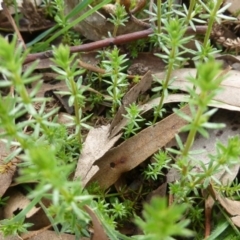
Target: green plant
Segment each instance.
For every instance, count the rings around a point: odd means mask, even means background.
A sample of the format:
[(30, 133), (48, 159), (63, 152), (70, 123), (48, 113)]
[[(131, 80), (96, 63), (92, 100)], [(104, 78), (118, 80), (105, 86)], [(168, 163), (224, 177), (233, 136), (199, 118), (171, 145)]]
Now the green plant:
[(148, 41), (145, 39), (141, 39), (139, 40), (138, 40), (134, 42), (128, 44), (127, 47), (127, 48), (130, 52), (131, 58), (133, 58), (133, 59), (138, 57), (138, 55), (140, 52), (144, 52), (144, 48), (148, 47), (147, 46)]
[(155, 79), (160, 86), (153, 88), (152, 91), (159, 92), (161, 93), (160, 101), (154, 111), (154, 115), (153, 124), (157, 121), (158, 117), (162, 117), (162, 115), (165, 110), (163, 107), (164, 99), (168, 94), (168, 90), (171, 86), (171, 82), (175, 80), (171, 76), (174, 69), (179, 68), (186, 60), (181, 55), (187, 51), (184, 46), (193, 36), (184, 37), (186, 30), (183, 20), (175, 18), (170, 20), (172, 21), (163, 20), (164, 26), (166, 33), (162, 33), (161, 36), (162, 41), (161, 46), (165, 54), (155, 54), (164, 60), (167, 64), (166, 71), (166, 75), (163, 80)]
[(136, 134), (136, 130), (137, 131), (140, 129), (139, 122), (143, 122), (144, 120), (141, 116), (138, 107), (135, 103), (131, 104), (126, 108), (127, 114), (123, 115), (128, 121), (127, 125), (124, 128), (124, 138), (126, 139), (130, 137), (130, 135), (135, 134)]
[(120, 55), (119, 53), (119, 49), (115, 48), (111, 51), (106, 52), (106, 54), (107, 60), (102, 61), (103, 67), (105, 68), (106, 72), (105, 76), (110, 78), (110, 80), (104, 79), (104, 83), (105, 82), (109, 84), (109, 86), (107, 89), (108, 94), (109, 94), (112, 99), (112, 107), (111, 111), (113, 115), (121, 104), (121, 100), (125, 93), (128, 85), (127, 76), (123, 71), (123, 70), (127, 67), (123, 65), (127, 62), (126, 55)]
[(20, 239), (20, 237), (19, 234), (24, 233), (25, 233), (29, 230), (26, 229), (32, 226), (32, 224), (28, 223), (24, 223), (24, 218), (19, 221), (15, 221), (14, 218), (12, 219), (6, 219), (2, 221), (1, 222), (0, 226), (0, 230), (3, 234), (5, 236), (14, 235), (19, 236)]
[(188, 206), (183, 204), (179, 206), (172, 205), (171, 207), (167, 207), (166, 199), (154, 198), (150, 205), (145, 205), (144, 209), (143, 214), (145, 221), (139, 218), (135, 220), (137, 224), (143, 231), (145, 235), (143, 236), (139, 236), (134, 239), (139, 239), (150, 240), (155, 239), (170, 240), (172, 236), (181, 236), (188, 237), (193, 235), (193, 233), (185, 227), (189, 224), (189, 220), (182, 220), (178, 222), (182, 217), (182, 215)]
[[(178, 146), (180, 150), (176, 150), (172, 149), (170, 150), (178, 155), (178, 159), (175, 166), (180, 172), (181, 176), (180, 183), (176, 183), (179, 188), (178, 190), (182, 199), (183, 195), (187, 196), (196, 187), (200, 187), (198, 184), (204, 179), (204, 188), (206, 188), (210, 182), (210, 180), (214, 174), (216, 169), (212, 168), (211, 172), (208, 171), (204, 165), (200, 163), (202, 168), (207, 171), (202, 175), (201, 181), (199, 178), (201, 174), (198, 174), (192, 171), (192, 159), (190, 150), (195, 138), (197, 132), (198, 132), (205, 137), (209, 136), (207, 130), (205, 129), (214, 128), (214, 129), (223, 127), (225, 125), (213, 123), (208, 122), (209, 118), (216, 112), (216, 109), (208, 110), (208, 105), (214, 96), (218, 93), (220, 88), (219, 86), (223, 78), (218, 76), (219, 72), (219, 65), (212, 61), (210, 63), (204, 64), (198, 66), (198, 77), (196, 78), (192, 77), (188, 79), (193, 83), (193, 85), (200, 89), (200, 93), (198, 95), (193, 89), (189, 89), (190, 96), (189, 107), (191, 111), (191, 116), (187, 115), (178, 110), (175, 112), (181, 117), (185, 119), (188, 123), (183, 129), (183, 131), (189, 131), (187, 140), (186, 140), (185, 144), (182, 143), (179, 137), (177, 137)], [(176, 194), (176, 188), (173, 193)], [(181, 186), (185, 187), (180, 190)], [(199, 179), (196, 181), (193, 179)], [(210, 163), (209, 167), (212, 166)], [(186, 189), (186, 191), (182, 189)]]
[[(23, 157), (24, 161), (22, 165), (20, 181), (36, 180), (40, 182), (35, 189), (31, 191), (30, 198), (34, 198), (29, 206), (7, 222), (5, 221), (1, 222), (1, 228), (4, 234), (15, 234), (18, 232), (23, 232), (29, 225), (24, 223), (25, 216), (28, 211), (44, 197), (52, 200), (52, 208), (48, 209), (50, 212), (54, 210), (54, 222), (57, 223), (64, 221), (72, 222), (71, 231), (80, 234), (78, 227), (73, 223), (78, 219), (88, 221), (86, 213), (82, 210), (82, 206), (88, 202), (92, 197), (83, 191), (79, 182), (69, 181), (68, 178), (72, 170), (73, 165), (66, 162), (58, 162), (56, 156), (61, 148), (62, 143), (52, 139), (54, 132), (52, 128), (61, 127), (57, 122), (48, 121), (50, 117), (54, 115), (58, 109), (46, 113), (45, 110), (46, 103), (48, 99), (38, 99), (34, 97), (41, 83), (40, 81), (30, 94), (26, 89), (26, 85), (40, 78), (29, 76), (34, 69), (35, 63), (26, 71), (22, 74), (22, 65), (24, 58), (21, 47), (15, 48), (16, 42), (16, 38), (9, 44), (4, 38), (0, 38), (0, 43), (3, 47), (0, 51), (0, 57), (3, 62), (1, 65), (1, 73), (5, 76), (5, 80), (1, 82), (1, 87), (13, 86), (15, 90), (15, 95), (1, 97), (0, 102), (0, 125), (3, 130), (1, 133), (1, 139), (6, 141), (10, 146), (17, 142), (17, 147), (8, 162), (22, 151), (24, 152)], [(61, 46), (59, 51), (56, 50), (57, 61), (65, 70), (63, 62), (69, 60), (66, 49)], [(27, 112), (32, 115), (32, 120), (26, 119), (20, 122), (16, 121), (20, 117), (24, 117)], [(23, 132), (26, 127), (30, 127), (32, 130), (30, 135)], [(37, 102), (41, 104), (41, 108), (37, 111), (33, 105)], [(71, 71), (64, 75), (71, 78)], [(69, 211), (71, 211), (71, 219), (69, 219)], [(67, 53), (62, 55), (59, 53)], [(51, 194), (47, 193), (51, 190)]]
[[(81, 150), (82, 144), (82, 136), (81, 131), (82, 127), (89, 128), (89, 127), (85, 122), (91, 115), (84, 118), (82, 116), (82, 109), (85, 104), (85, 98), (84, 93), (86, 90), (88, 88), (82, 85), (82, 77), (79, 77), (84, 71), (80, 69), (77, 70), (77, 66), (78, 62), (75, 60), (76, 56), (74, 53), (71, 57), (70, 54), (70, 49), (66, 46), (61, 45), (57, 48), (53, 47), (53, 53), (54, 57), (53, 61), (58, 66), (52, 66), (52, 69), (60, 75), (59, 79), (64, 79), (69, 90), (65, 92), (59, 90), (59, 94), (66, 95), (70, 96), (68, 101), (70, 106), (74, 106), (75, 115), (73, 123), (69, 125), (73, 125), (76, 126), (75, 131), (75, 135), (71, 137), (77, 137), (79, 142), (79, 146)], [(75, 83), (75, 77), (78, 76), (78, 80)]]
[[(57, 24), (53, 27), (47, 30), (40, 34), (33, 40), (27, 44), (28, 47), (33, 46), (32, 49), (33, 52), (36, 52), (40, 50), (48, 48), (50, 43), (55, 39), (60, 36), (65, 34), (69, 34), (68, 31), (79, 23), (88, 17), (94, 12), (101, 8), (104, 5), (110, 2), (112, 0), (106, 0), (102, 1), (91, 9), (83, 14), (79, 15), (78, 17), (78, 13), (84, 10), (93, 0), (84, 0), (80, 2), (73, 8), (71, 12), (66, 15), (63, 14), (64, 6), (64, 1), (62, 0), (54, 0), (56, 1), (51, 1), (51, 4), (53, 4), (50, 8), (50, 12), (55, 10), (53, 9), (60, 9), (60, 15), (56, 15)], [(36, 46), (32, 45), (36, 44)], [(43, 40), (44, 38), (44, 41), (40, 41)]]
[[(184, 54), (187, 50), (184, 45), (194, 36), (184, 36), (189, 25), (196, 29), (195, 23), (204, 23), (203, 19), (209, 18), (209, 24), (203, 43), (196, 42), (197, 51), (191, 51), (197, 67), (197, 75), (187, 78), (192, 87), (188, 87), (190, 113), (186, 114), (179, 110), (174, 111), (188, 123), (182, 130), (188, 133), (186, 142), (183, 143), (178, 134), (176, 137), (178, 148), (165, 151), (160, 150), (154, 157), (154, 162), (146, 166), (141, 166), (144, 177), (120, 187), (116, 184), (117, 192), (114, 188), (104, 191), (95, 183), (83, 189), (80, 179), (72, 180), (71, 176), (83, 145), (83, 130), (89, 127), (86, 121), (90, 121), (92, 115), (84, 109), (87, 102), (92, 108), (106, 99), (112, 101), (111, 112), (114, 116), (128, 87), (127, 77), (124, 72), (127, 60), (125, 55), (120, 55), (118, 47), (101, 52), (102, 64), (107, 73), (89, 77), (89, 83), (98, 83), (98, 91), (92, 91), (86, 100), (86, 93), (94, 86), (83, 86), (82, 71), (77, 65), (76, 55), (70, 55), (69, 47), (62, 45), (53, 48), (54, 56), (52, 60), (55, 64), (52, 68), (66, 84), (68, 90), (58, 93), (69, 96), (69, 105), (74, 107), (74, 116), (70, 117), (71, 123), (65, 126), (58, 123), (57, 115), (58, 109), (47, 112), (46, 108), (49, 98), (35, 98), (41, 84), (41, 76), (32, 76), (36, 63), (23, 72), (23, 63), (28, 51), (23, 51), (21, 46), (16, 47), (16, 36), (10, 44), (0, 36), (0, 71), (3, 77), (0, 83), (1, 88), (12, 87), (14, 94), (2, 90), (0, 101), (0, 136), (7, 148), (14, 147), (11, 153), (0, 167), (0, 173), (8, 171), (7, 166), (14, 157), (18, 157), (20, 164), (18, 164), (20, 176), (17, 180), (21, 183), (31, 181), (36, 183), (31, 189), (28, 185), (25, 189), (29, 194), (30, 202), (28, 206), (10, 219), (0, 221), (0, 230), (5, 235), (19, 235), (32, 225), (25, 222), (26, 215), (37, 203), (45, 211), (55, 231), (72, 233), (78, 238), (89, 235), (87, 229), (91, 220), (83, 207), (88, 206), (92, 208), (110, 239), (170, 239), (193, 236), (197, 239), (203, 239), (203, 232), (194, 234), (190, 229), (195, 231), (204, 225), (203, 206), (204, 198), (201, 194), (202, 190), (208, 191), (211, 186), (215, 190), (233, 198), (239, 198), (239, 183), (223, 185), (214, 175), (221, 171), (229, 171), (230, 167), (238, 163), (240, 152), (240, 137), (229, 138), (227, 145), (217, 142), (216, 153), (209, 156), (209, 165), (203, 164), (191, 150), (197, 134), (208, 137), (208, 129), (217, 129), (224, 126), (210, 122), (210, 118), (217, 110), (208, 107), (211, 101), (221, 90), (220, 85), (223, 78), (220, 67), (211, 56), (218, 51), (210, 44), (210, 34), (214, 22), (225, 18), (221, 14), (227, 7), (220, 8), (221, 1), (211, 1), (207, 3), (200, 1), (191, 1), (189, 8), (177, 6), (170, 0), (162, 4), (160, 0), (153, 6), (152, 21), (158, 22), (152, 37), (155, 47), (161, 47), (162, 53), (156, 54), (166, 62), (166, 74), (163, 80), (155, 79), (153, 90), (160, 96), (160, 100), (154, 111), (153, 125), (164, 111), (164, 100), (172, 88), (171, 84), (174, 80), (171, 76), (174, 70), (182, 66), (187, 59)], [(47, 44), (60, 35), (65, 36), (68, 43), (76, 38), (68, 31), (71, 27), (88, 16), (101, 6), (110, 1), (103, 1), (87, 13), (72, 21), (70, 20), (91, 1), (83, 1), (65, 17), (63, 1), (56, 0), (51, 7), (49, 1), (44, 1), (47, 9), (52, 15), (59, 10), (59, 15), (55, 16), (58, 25), (38, 36), (35, 42), (45, 38)], [(168, 207), (165, 199), (154, 198), (150, 203), (145, 205), (141, 218), (136, 216), (135, 221), (145, 235), (127, 237), (116, 230), (122, 224), (133, 219), (134, 215), (141, 215), (142, 203), (146, 194), (155, 190), (151, 183), (163, 175), (163, 170), (167, 172), (173, 168), (178, 174), (175, 181), (169, 184), (169, 194), (174, 195), (174, 203)], [(208, 239), (221, 239), (239, 237), (239, 232), (220, 206), (216, 204), (220, 208), (221, 219), (226, 220), (215, 224), (215, 229)], [(124, 117), (128, 120), (123, 137), (128, 138), (137, 132), (144, 121), (135, 102), (127, 107)], [(115, 24), (114, 37), (117, 33), (117, 28), (124, 22), (125, 14), (121, 6), (112, 20)], [(27, 85), (38, 80), (34, 88), (29, 92)], [(108, 96), (101, 90), (107, 85)], [(50, 206), (45, 206), (44, 199), (50, 201)], [(68, 126), (73, 127), (74, 134), (69, 132)], [(213, 222), (219, 217), (213, 214)], [(5, 204), (5, 198), (0, 201), (1, 205)], [(197, 164), (200, 171), (193, 170)], [(40, 107), (36, 108), (36, 102)]]
[(153, 160), (154, 158), (154, 162), (149, 164), (148, 165), (146, 169), (144, 171), (144, 175), (146, 179), (152, 178), (150, 179), (154, 180), (158, 180), (157, 179), (159, 175), (163, 175), (162, 170), (164, 168), (168, 169), (169, 167), (169, 163), (171, 160), (168, 155), (168, 153), (163, 151), (159, 150), (159, 152), (155, 154), (154, 155)]
[(128, 20), (128, 15), (126, 11), (124, 6), (119, 4), (114, 5), (116, 6), (114, 13), (110, 13), (111, 17), (111, 18), (108, 19), (108, 21), (112, 22), (114, 26), (114, 29), (112, 35), (114, 37), (118, 36), (117, 35), (118, 28), (121, 26), (125, 26), (125, 22), (129, 21)]

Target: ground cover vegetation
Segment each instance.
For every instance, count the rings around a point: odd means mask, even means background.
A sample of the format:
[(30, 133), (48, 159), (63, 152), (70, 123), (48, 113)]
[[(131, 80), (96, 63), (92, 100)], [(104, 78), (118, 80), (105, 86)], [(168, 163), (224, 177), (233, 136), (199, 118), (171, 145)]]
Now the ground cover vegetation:
[[(0, 232), (3, 240), (13, 235), (17, 239), (34, 239), (40, 235), (46, 239), (151, 239), (240, 239), (240, 212), (238, 174), (239, 167), (240, 145), (238, 122), (231, 113), (239, 113), (240, 101), (238, 95), (239, 83), (235, 80), (238, 76), (237, 70), (231, 70), (229, 61), (239, 65), (237, 57), (239, 46), (239, 28), (238, 11), (231, 12), (227, 1), (218, 0), (206, 1), (201, 0), (181, 1), (166, 0), (148, 1), (93, 1), (87, 0), (79, 1), (49, 0), (37, 1), (24, 0), (21, 6), (15, 0), (2, 2), (0, 32), (0, 136), (1, 141), (0, 178)], [(226, 121), (214, 116), (223, 110), (225, 115), (230, 115)], [(222, 134), (229, 125), (232, 130), (231, 134)], [(105, 18), (104, 25), (100, 21), (102, 14)], [(208, 145), (213, 146), (213, 150), (208, 151)], [(225, 135), (224, 142), (219, 136)]]

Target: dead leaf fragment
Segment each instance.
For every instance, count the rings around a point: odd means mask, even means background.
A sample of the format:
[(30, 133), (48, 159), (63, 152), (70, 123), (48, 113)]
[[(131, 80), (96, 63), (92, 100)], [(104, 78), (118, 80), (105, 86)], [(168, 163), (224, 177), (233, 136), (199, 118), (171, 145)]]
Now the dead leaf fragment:
[(5, 172), (6, 173), (0, 173), (0, 197), (2, 197), (11, 184), (12, 183), (12, 179), (16, 168), (16, 165), (13, 170)]
[[(14, 189), (9, 190), (6, 194), (9, 198), (6, 205), (4, 206), (3, 211), (4, 218), (12, 218), (16, 213), (16, 211), (20, 211), (24, 209), (31, 201), (29, 199), (16, 189), (12, 188)], [(28, 218), (35, 214), (40, 208), (33, 207), (26, 215), (27, 219)]]
[(101, 223), (96, 215), (92, 209), (86, 205), (87, 206), (84, 206), (85, 211), (88, 213), (92, 220), (94, 233), (92, 238), (90, 239), (93, 240), (108, 240), (108, 238), (103, 228)]
[(6, 149), (6, 145), (4, 142), (0, 141), (0, 198), (2, 197), (11, 184), (13, 179), (14, 174), (17, 168), (17, 163), (15, 163), (16, 159), (14, 159), (10, 162), (8, 163), (4, 163), (4, 158), (10, 154), (9, 150)]
[[(28, 238), (24, 238), (24, 236), (21, 238), (24, 240), (74, 240), (77, 238), (74, 235), (62, 233), (61, 234), (57, 234), (56, 232), (48, 230), (45, 231), (40, 233), (35, 236)], [(90, 238), (88, 238), (83, 237), (78, 240), (90, 240)], [(19, 240), (19, 238), (17, 239), (12, 239), (15, 240)]]
[[(74, 178), (76, 178), (75, 179), (80, 177), (83, 182), (83, 185), (87, 184), (89, 178), (92, 173), (94, 175), (98, 169), (97, 165), (93, 167), (92, 166), (95, 161), (103, 156), (114, 144), (121, 136), (121, 134), (120, 134), (116, 136), (111, 139), (109, 139), (109, 133), (110, 125), (106, 125), (108, 126), (102, 126), (99, 128), (94, 128), (90, 130), (87, 137), (83, 147), (82, 153), (78, 161), (77, 167)], [(92, 167), (91, 173), (90, 175), (90, 173), (89, 172)]]
[[(164, 71), (166, 65), (167, 64), (163, 62), (161, 58), (160, 58), (153, 54), (155, 53), (147, 52), (140, 52), (137, 57), (132, 60), (131, 63), (132, 65), (129, 67), (128, 72), (129, 70), (131, 71), (132, 66), (136, 64), (141, 64), (145, 67), (143, 68), (146, 69), (150, 70), (152, 74), (158, 73)], [(131, 72), (133, 73), (128, 73), (132, 75), (135, 73)]]
[(232, 4), (228, 7), (228, 11), (233, 14), (236, 14), (240, 9), (240, 4), (239, 0), (225, 0), (224, 3), (224, 5), (226, 5), (230, 3)]
[(211, 187), (211, 192), (213, 193), (215, 200), (219, 202), (220, 204), (226, 211), (231, 216), (230, 218), (237, 227), (240, 227), (240, 201), (235, 201), (228, 198), (224, 197), (218, 193), (213, 189), (215, 188)]

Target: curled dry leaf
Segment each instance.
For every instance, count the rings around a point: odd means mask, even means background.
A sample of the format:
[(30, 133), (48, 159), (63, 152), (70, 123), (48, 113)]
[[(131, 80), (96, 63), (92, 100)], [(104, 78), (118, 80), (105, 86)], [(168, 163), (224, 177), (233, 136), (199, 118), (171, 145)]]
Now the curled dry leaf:
[(228, 198), (224, 197), (215, 191), (213, 187), (211, 187), (211, 191), (214, 197), (215, 201), (218, 201), (220, 204), (226, 211), (231, 217), (230, 218), (237, 227), (240, 227), (240, 201), (235, 201)]
[(94, 231), (93, 236), (91, 239), (92, 240), (108, 240), (108, 238), (103, 228), (101, 223), (96, 215), (92, 209), (86, 205), (87, 206), (84, 206), (85, 211), (88, 213), (92, 220), (93, 228)]
[[(3, 212), (4, 218), (12, 218), (16, 213), (16, 211), (20, 211), (24, 209), (31, 201), (29, 199), (16, 189), (12, 188), (14, 189), (7, 190), (9, 191), (5, 194), (10, 198), (7, 200), (7, 204), (3, 207)], [(33, 215), (37, 212), (38, 212), (40, 208), (33, 207), (26, 215), (27, 218), (31, 217)]]
[(121, 136), (121, 134), (118, 135), (110, 139), (109, 138), (109, 133), (110, 125), (106, 125), (108, 126), (102, 126), (99, 128), (94, 128), (90, 130), (86, 139), (83, 148), (82, 153), (78, 161), (77, 167), (74, 178), (79, 178), (83, 181), (83, 185), (85, 186), (89, 179), (98, 171), (98, 167), (97, 166), (93, 166), (93, 163), (98, 159), (102, 157), (114, 144)]
[[(7, 204), (2, 207), (2, 214), (1, 218), (4, 219), (9, 219), (11, 218), (19, 212), (26, 208), (30, 203), (31, 201), (23, 194), (19, 191), (18, 191), (17, 187), (12, 187), (6, 192), (5, 196), (9, 198), (6, 203)], [(39, 207), (33, 207), (26, 215), (26, 221), (33, 224), (33, 226), (29, 229), (32, 230), (37, 230), (47, 226), (51, 223), (50, 222), (43, 209)], [(42, 201), (46, 204), (48, 203), (44, 200)]]

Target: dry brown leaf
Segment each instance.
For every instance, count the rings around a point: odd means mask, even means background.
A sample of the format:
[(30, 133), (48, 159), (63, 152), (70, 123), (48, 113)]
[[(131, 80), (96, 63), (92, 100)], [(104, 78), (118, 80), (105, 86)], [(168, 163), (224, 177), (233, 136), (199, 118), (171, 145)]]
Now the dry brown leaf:
[[(45, 231), (40, 233), (32, 237), (28, 238), (24, 238), (24, 236), (23, 235), (23, 240), (74, 240), (77, 238), (74, 235), (62, 233), (61, 234), (57, 234), (56, 232), (48, 230)], [(82, 237), (84, 238), (80, 238), (79, 240), (90, 240), (90, 238)], [(14, 238), (16, 239), (6, 239), (9, 240), (19, 240), (19, 237), (18, 239)], [(28, 233), (33, 233), (31, 232), (30, 232)], [(2, 240), (1, 237), (0, 240)]]
[(30, 217), (26, 218), (26, 222), (32, 223), (34, 225), (28, 229), (31, 230), (38, 230), (46, 227), (50, 225), (51, 223), (49, 219), (46, 214), (42, 208), (40, 208), (39, 211), (38, 211), (35, 213)]
[[(185, 94), (169, 94), (164, 100), (164, 104), (168, 103), (181, 102), (188, 102), (189, 100), (189, 95)], [(239, 111), (240, 113), (240, 107), (236, 106), (233, 106), (229, 104), (214, 100), (213, 99), (209, 105), (210, 107), (214, 107), (218, 108), (225, 109), (233, 111)], [(139, 106), (139, 109), (141, 113), (142, 114), (152, 109), (159, 104), (160, 98), (155, 98), (144, 104)], [(115, 132), (119, 132), (122, 129), (127, 125), (127, 119), (122, 117), (121, 119), (119, 116), (119, 121), (113, 131), (112, 136), (113, 134), (114, 136)]]
[[(204, 151), (194, 157), (198, 160), (194, 163), (196, 167), (192, 171), (200, 171), (199, 160), (207, 166), (209, 163), (209, 154), (216, 155), (216, 142), (219, 141), (224, 144), (227, 144), (228, 139), (237, 135), (240, 136), (240, 122), (239, 124), (240, 112), (230, 112), (226, 110), (220, 110), (211, 118), (212, 122), (217, 123), (224, 123), (226, 126), (222, 129), (216, 129), (212, 130), (212, 129), (208, 130), (209, 138), (204, 138), (198, 135), (192, 147), (191, 151), (198, 150)], [(233, 181), (238, 173), (240, 164), (235, 164), (232, 166), (228, 166), (231, 171), (231, 173), (223, 170), (214, 176), (224, 185), (229, 184)]]
[[(66, 91), (68, 89), (65, 82), (63, 81), (59, 81), (55, 84), (52, 84), (44, 82), (41, 87), (39, 91), (37, 92), (36, 97), (44, 97), (45, 93), (49, 91)], [(38, 83), (36, 82), (35, 81), (32, 85), (32, 87), (27, 89), (30, 94), (32, 92), (32, 88)]]
[[(11, 169), (11, 170), (4, 173), (0, 173), (0, 197), (2, 197), (11, 184), (12, 182), (13, 177), (16, 169), (16, 165), (13, 165), (13, 168), (15, 169)], [(1, 166), (3, 164), (1, 163), (0, 163)]]
[[(168, 103), (181, 102), (189, 102), (189, 95), (185, 94), (169, 94), (164, 100), (164, 104)], [(240, 107), (236, 106), (232, 106), (232, 105), (221, 102), (220, 101), (212, 100), (210, 104), (209, 105), (210, 107), (214, 107), (218, 108), (225, 109), (233, 111), (239, 111), (240, 113)], [(160, 98), (155, 98), (140, 106), (139, 107), (141, 114), (142, 114), (152, 109), (159, 104)]]
[(158, 188), (149, 193), (146, 198), (146, 202), (149, 203), (150, 203), (153, 197), (166, 197), (167, 187), (167, 182), (166, 182), (162, 184), (158, 187)]
[(21, 238), (24, 240), (30, 239), (46, 231), (52, 227), (51, 223), (50, 225), (47, 226), (35, 231), (29, 231), (26, 233), (21, 234)]
[[(16, 211), (20, 211), (26, 207), (31, 201), (29, 199), (16, 189), (14, 188), (12, 188), (6, 192), (6, 196), (10, 197), (9, 198), (7, 201), (6, 205), (3, 208), (3, 212), (4, 218), (12, 218), (16, 213)], [(33, 215), (37, 212), (38, 212), (40, 208), (33, 207), (26, 215), (27, 218), (32, 216)]]
[[(113, 33), (114, 25), (110, 22), (107, 19), (104, 15), (97, 11), (96, 11), (76, 25), (74, 27), (75, 30), (79, 32), (85, 37), (90, 40), (92, 40), (96, 41), (109, 36), (108, 33)], [(129, 20), (126, 25), (122, 26), (119, 26), (117, 33), (117, 35), (121, 35), (126, 33), (130, 33), (142, 30), (146, 27), (137, 24), (129, 19)], [(79, 3), (79, 0), (68, 0), (70, 1), (66, 1), (66, 3), (65, 10), (67, 14), (71, 12), (74, 7)], [(88, 7), (84, 8), (84, 10), (78, 13), (78, 17), (85, 13), (85, 12), (90, 10), (93, 8), (89, 5)]]
[(240, 227), (240, 216), (233, 216), (235, 217), (231, 217), (232, 222), (238, 227)]
[(217, 60), (221, 60), (221, 61), (223, 64), (223, 66), (228, 66), (228, 65), (232, 67), (234, 70), (238, 70), (233, 66), (237, 64), (238, 66), (240, 62), (239, 57), (240, 56), (236, 56), (229, 54), (220, 54), (218, 55), (217, 55), (215, 59)]
[(7, 155), (8, 157), (9, 152), (6, 148), (6, 144), (1, 141), (0, 142), (0, 198), (2, 197), (11, 184), (13, 179), (14, 174), (17, 168), (17, 164), (13, 162), (16, 160), (14, 159), (8, 163), (7, 164), (3, 162), (4, 159)]
[(211, 192), (213, 193), (215, 201), (218, 201), (221, 206), (222, 206), (231, 217), (230, 218), (237, 227), (240, 227), (240, 201), (235, 201), (228, 198), (222, 196), (213, 189), (215, 188), (211, 188), (212, 191)]
[(4, 237), (0, 232), (0, 240), (19, 240), (21, 239), (17, 236), (12, 236)]
[[(12, 187), (6, 192), (5, 196), (9, 198), (4, 206), (1, 210), (2, 210), (1, 215), (1, 219), (7, 219), (11, 218), (26, 207), (28, 206), (31, 201), (25, 196), (20, 192), (17, 189), (17, 187)], [(28, 229), (31, 230), (38, 230), (49, 225), (50, 223), (49, 219), (43, 209), (39, 207), (40, 208), (33, 207), (26, 215), (26, 221), (33, 224), (34, 225)], [(48, 202), (44, 200), (45, 204)]]
[(74, 125), (73, 121), (72, 116), (64, 112), (59, 112), (58, 115), (58, 120), (57, 118), (58, 123), (62, 124), (63, 125), (67, 125), (71, 124), (69, 125)]
[(235, 201), (228, 198), (224, 197), (217, 192), (211, 185), (209, 189), (215, 201), (218, 201), (219, 203), (226, 211), (231, 217), (230, 218), (234, 224), (238, 227), (240, 227), (240, 203), (239, 201)]
[[(99, 167), (99, 170), (96, 174), (91, 181), (97, 181), (101, 187), (105, 188), (109, 187), (116, 182), (122, 173), (129, 171), (134, 168), (150, 156), (159, 149), (169, 142), (179, 130), (186, 122), (175, 114), (171, 114), (171, 115), (164, 119), (160, 122), (153, 126), (147, 128), (142, 131), (136, 135), (130, 138), (118, 146), (114, 148), (109, 151), (101, 158), (96, 162), (97, 167)], [(185, 114), (189, 114), (189, 109), (186, 105), (182, 110)]]
[(106, 125), (108, 126), (102, 126), (98, 128), (94, 128), (90, 130), (86, 139), (84, 143), (83, 149), (78, 161), (77, 167), (74, 178), (78, 178), (82, 179), (83, 183), (84, 187), (85, 186), (90, 178), (97, 172), (98, 168), (96, 165), (92, 166), (95, 161), (103, 156), (114, 144), (121, 136), (121, 134), (120, 134), (116, 136), (111, 139), (109, 139), (109, 133), (110, 125)]
[(85, 211), (88, 213), (91, 218), (93, 224), (93, 228), (94, 232), (93, 237), (92, 236), (91, 240), (108, 240), (108, 238), (103, 228), (101, 223), (96, 215), (92, 209), (86, 205), (87, 206), (84, 206)]
[(137, 84), (128, 91), (123, 98), (122, 103), (122, 104), (119, 108), (118, 112), (115, 114), (114, 119), (113, 119), (111, 124), (110, 131), (111, 133), (110, 138), (116, 135), (126, 124), (126, 119), (121, 115), (126, 114), (126, 109), (124, 108), (130, 106), (128, 105), (136, 101), (140, 94), (145, 92), (146, 91), (151, 87), (152, 81), (152, 76), (150, 71), (148, 71), (142, 78), (138, 84)]
[[(214, 100), (233, 106), (240, 107), (240, 93), (239, 95), (240, 87), (240, 71), (230, 70), (225, 77), (225, 80), (222, 81), (221, 85), (223, 89), (218, 95), (214, 97)], [(176, 80), (172, 83), (172, 87), (173, 86), (180, 90), (185, 91), (187, 90), (187, 87), (192, 87), (192, 84), (186, 79), (190, 76), (196, 76), (197, 71), (196, 69), (192, 69), (188, 68), (190, 69), (180, 69), (173, 72), (172, 77), (176, 77)], [(164, 77), (164, 73), (158, 73), (154, 75), (159, 79), (163, 79)]]
[(144, 52), (142, 53), (138, 53), (138, 56), (131, 61), (131, 65), (132, 64), (130, 67), (135, 64), (141, 64), (150, 71), (154, 74), (157, 73), (161, 72), (165, 70), (166, 63), (163, 62), (161, 58), (160, 58), (153, 54), (155, 53), (148, 52)]
[[(200, 172), (201, 170), (200, 162), (203, 163), (207, 167), (210, 161), (209, 154), (213, 155), (216, 154), (216, 146), (217, 140), (226, 145), (229, 138), (233, 137), (240, 134), (240, 122), (239, 124), (240, 112), (234, 112), (222, 109), (220, 109), (214, 115), (211, 119), (212, 122), (217, 123), (224, 123), (225, 127), (221, 129), (208, 129), (209, 138), (205, 138), (198, 134), (197, 135), (193, 144), (190, 151), (202, 151), (194, 155), (194, 162), (191, 163), (195, 166), (192, 171)], [(240, 164), (235, 164), (232, 166), (228, 166), (231, 172), (232, 173), (226, 172), (228, 171), (222, 170), (213, 176), (220, 181), (224, 185), (229, 184), (235, 179), (237, 174), (239, 170)], [(172, 182), (178, 180), (180, 177), (179, 173), (174, 169), (170, 169), (167, 175), (167, 182)], [(176, 140), (174, 139), (168, 143), (166, 147), (170, 147), (177, 146)], [(179, 135), (182, 141), (185, 142), (188, 133), (180, 133)]]
[(240, 203), (239, 201), (235, 201), (228, 198), (226, 198), (217, 193), (215, 195), (216, 200), (218, 200), (218, 201), (225, 210), (232, 216), (236, 216), (236, 215), (240, 216)]
[(231, 4), (228, 9), (229, 12), (233, 14), (237, 13), (240, 9), (240, 1), (238, 0), (225, 0), (224, 3), (224, 5), (231, 3)]
[(211, 195), (210, 196), (206, 190), (203, 190), (202, 193), (203, 193), (203, 197), (205, 197), (205, 238), (206, 238), (210, 235), (211, 231), (211, 224), (212, 210), (215, 203), (215, 201)]

